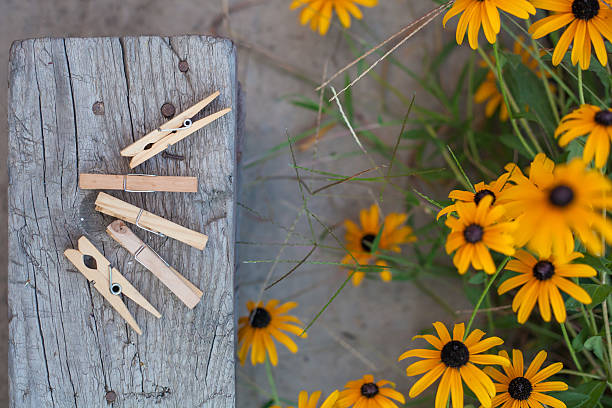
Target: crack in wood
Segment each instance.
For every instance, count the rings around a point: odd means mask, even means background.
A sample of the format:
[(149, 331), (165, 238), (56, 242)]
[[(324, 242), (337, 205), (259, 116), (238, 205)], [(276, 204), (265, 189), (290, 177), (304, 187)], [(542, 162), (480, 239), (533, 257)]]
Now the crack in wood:
[[(205, 291), (208, 299), (189, 311), (152, 275), (134, 267), (134, 259), (105, 235), (104, 226), (111, 219), (96, 215), (86, 193), (78, 189), (78, 171), (120, 173), (127, 171), (127, 162), (117, 152), (138, 137), (140, 132), (164, 122), (159, 112), (160, 101), (171, 100), (183, 109), (218, 89), (222, 93), (215, 107), (236, 106), (235, 50), (230, 41), (197, 36), (167, 38), (145, 37), (28, 40), (15, 43), (11, 48), (9, 90), (9, 314), (9, 346), (10, 408), (33, 406), (107, 408), (105, 393), (112, 389), (117, 395), (114, 408), (201, 406), (205, 403), (220, 407), (234, 407), (234, 343), (233, 294), (235, 206), (234, 199), (236, 120), (235, 111), (198, 132), (179, 147), (186, 154), (185, 161), (168, 161), (159, 156), (142, 168), (157, 173), (196, 175), (204, 187), (199, 193), (186, 195), (166, 193), (140, 196), (117, 191), (116, 196), (181, 223), (202, 229), (214, 243), (201, 252), (177, 242), (157, 238), (141, 231), (142, 238), (166, 256), (173, 266)], [(80, 234), (87, 234), (148, 299), (164, 314), (161, 320), (154, 319), (126, 299), (126, 304), (144, 329), (144, 334), (136, 339), (123, 320), (118, 317), (80, 273), (63, 258), (63, 249), (73, 248)], [(189, 59), (189, 72), (178, 72), (177, 55)], [(104, 101), (105, 115), (95, 115), (91, 108), (96, 101)]]

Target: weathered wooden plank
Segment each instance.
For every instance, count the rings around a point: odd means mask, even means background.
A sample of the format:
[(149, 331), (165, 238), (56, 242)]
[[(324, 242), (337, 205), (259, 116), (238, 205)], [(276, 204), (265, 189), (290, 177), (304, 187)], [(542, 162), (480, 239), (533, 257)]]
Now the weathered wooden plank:
[[(107, 407), (106, 395), (117, 394), (113, 407), (234, 407), (234, 299), (233, 288), (235, 223), (235, 146), (237, 109), (170, 148), (186, 158), (181, 162), (158, 155), (134, 170), (139, 173), (198, 177), (198, 193), (138, 193), (110, 192), (116, 197), (210, 236), (204, 251), (136, 229), (137, 234), (205, 293), (200, 303), (191, 311), (104, 232), (112, 218), (93, 211), (96, 191), (78, 190), (78, 173), (129, 174), (129, 160), (119, 155), (119, 150), (166, 121), (159, 108), (165, 103), (172, 103), (178, 113), (218, 89), (222, 95), (204, 110), (205, 115), (237, 104), (236, 51), (231, 41), (201, 36), (168, 37), (147, 37), (27, 40), (14, 43), (11, 50), (9, 88), (9, 306), (10, 318), (9, 370), (11, 407)], [(162, 314), (160, 320), (125, 300), (144, 333), (138, 337), (62, 255), (84, 233)]]

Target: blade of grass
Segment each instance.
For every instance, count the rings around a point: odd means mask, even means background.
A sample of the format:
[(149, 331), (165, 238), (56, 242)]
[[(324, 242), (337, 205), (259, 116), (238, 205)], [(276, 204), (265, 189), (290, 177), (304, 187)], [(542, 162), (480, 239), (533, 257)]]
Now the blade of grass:
[(465, 330), (465, 334), (464, 338), (469, 334), (470, 330), (479, 308), (487, 295), (490, 289), (494, 282), (505, 266), (510, 259), (510, 256), (506, 256), (504, 260), (499, 264), (495, 273), (490, 279), (481, 295), (476, 304)]
[(447, 148), (451, 155), (456, 165), (464, 179), (470, 190), (475, 193), (476, 192), (474, 187), (458, 160), (453, 151), (449, 145), (447, 145)]
[(317, 245), (315, 245), (303, 259), (286, 273), (265, 288), (266, 291), (290, 275), (297, 269), (307, 261), (309, 257), (313, 254), (317, 247)]

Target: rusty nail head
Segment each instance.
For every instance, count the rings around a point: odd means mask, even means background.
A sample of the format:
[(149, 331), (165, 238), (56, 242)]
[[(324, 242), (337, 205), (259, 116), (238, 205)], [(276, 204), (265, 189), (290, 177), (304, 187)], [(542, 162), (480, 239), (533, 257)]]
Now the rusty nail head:
[(113, 390), (107, 392), (105, 397), (108, 403), (110, 403), (115, 402), (115, 401), (117, 397), (116, 391), (115, 393)]
[(94, 103), (92, 107), (92, 110), (95, 115), (104, 115), (105, 111), (104, 104), (102, 101), (98, 101)]
[(161, 108), (161, 112), (164, 117), (169, 118), (173, 117), (174, 116), (176, 111), (174, 105), (170, 103), (164, 103)]
[(185, 60), (181, 60), (180, 62), (179, 60), (178, 66), (179, 70), (184, 73), (188, 71), (189, 69), (189, 65), (187, 61)]

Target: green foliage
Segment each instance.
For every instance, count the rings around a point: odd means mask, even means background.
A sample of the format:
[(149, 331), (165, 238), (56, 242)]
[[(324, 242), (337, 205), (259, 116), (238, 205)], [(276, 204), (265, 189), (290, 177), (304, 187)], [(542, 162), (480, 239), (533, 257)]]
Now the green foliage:
[[(433, 55), (427, 55), (417, 72), (392, 54), (385, 62), (395, 75), (374, 68), (365, 77), (387, 93), (389, 101), (383, 100), (374, 108), (364, 106), (351, 86), (332, 103), (330, 90), (315, 96), (291, 95), (286, 97), (289, 102), (311, 116), (318, 125), (290, 137), (246, 165), (253, 167), (290, 151), (303, 202), (302, 210), (307, 218), (312, 236), (307, 236), (308, 243), (339, 261), (304, 261), (335, 269), (347, 251), (336, 229), (346, 215), (339, 213), (336, 226), (325, 223), (311, 211), (310, 202), (322, 191), (331, 195), (340, 187), (355, 186), (355, 191), (365, 184), (382, 203), (390, 201), (384, 193), (394, 191), (393, 200), (402, 200), (395, 206), (412, 215), (409, 224), (417, 223), (414, 233), (419, 240), (400, 253), (381, 250), (382, 227), (373, 241), (371, 252), (389, 266), (361, 265), (351, 269), (366, 273), (366, 279), (379, 280), (378, 275), (385, 268), (390, 271), (396, 284), (414, 285), (448, 312), (441, 319), (466, 320), (455, 304), (437, 294), (436, 283), (442, 279), (462, 288), (466, 299), (474, 307), (468, 324), (488, 325), (488, 333), (506, 339), (505, 348), (522, 348), (532, 355), (545, 348), (555, 360), (563, 362), (567, 370), (558, 374), (571, 386), (568, 391), (552, 394), (572, 408), (611, 406), (612, 374), (612, 344), (610, 330), (612, 287), (610, 280), (612, 259), (587, 255), (581, 261), (598, 270), (598, 277), (574, 279), (592, 298), (592, 304), (584, 305), (564, 294), (568, 320), (561, 326), (555, 321), (543, 322), (535, 306), (528, 323), (520, 325), (510, 305), (516, 290), (499, 297), (495, 288), (516, 273), (503, 270), (509, 258), (495, 257), (498, 269), (493, 277), (479, 271), (459, 276), (448, 256), (443, 256), (448, 232), (443, 219), (435, 220), (436, 213), (451, 202), (446, 199), (449, 189), (473, 190), (477, 181), (491, 182), (501, 174), (505, 164), (513, 160), (524, 168), (537, 152), (544, 152), (558, 164), (582, 156), (586, 138), (578, 138), (562, 150), (553, 136), (560, 119), (582, 100), (602, 107), (611, 105), (612, 76), (609, 67), (602, 67), (593, 56), (590, 70), (580, 73), (572, 66), (569, 53), (558, 68), (551, 65), (551, 54), (531, 40), (520, 40), (518, 36), (525, 29), (519, 25), (505, 31), (508, 36), (523, 43), (524, 47), (538, 45), (538, 49), (527, 51), (538, 64), (536, 71), (525, 65), (520, 57), (498, 43), (493, 49), (482, 43), (479, 52), (464, 60), (454, 40), (447, 42)], [(314, 163), (325, 163), (325, 169), (299, 163), (292, 146), (311, 137), (321, 128), (333, 127), (358, 140), (353, 149), (322, 155), (320, 150), (313, 155)], [(511, 112), (510, 120), (502, 123), (497, 113), (486, 119), (482, 108), (473, 101), (476, 91), (490, 72), (494, 73), (497, 88)], [(337, 79), (338, 87), (346, 87), (372, 63), (364, 59)], [(374, 44), (344, 32), (344, 44), (358, 57)], [(348, 276), (306, 326), (307, 331), (332, 302), (350, 287)], [(363, 161), (363, 173), (345, 174), (343, 160)], [(403, 90), (393, 82), (398, 75), (416, 82), (420, 89)], [(409, 401), (405, 406), (416, 406), (432, 398)], [(380, 48), (370, 58), (380, 58), (385, 51)], [(423, 93), (434, 103), (424, 105)], [(488, 64), (485, 69), (479, 65), (480, 58)], [(446, 77), (450, 69), (454, 82)], [(318, 143), (327, 143), (323, 135)]]
[(606, 383), (602, 381), (591, 381), (580, 385), (574, 389), (557, 393), (555, 396), (565, 402), (568, 407), (577, 408), (592, 408), (597, 407), (599, 402), (606, 387)]

